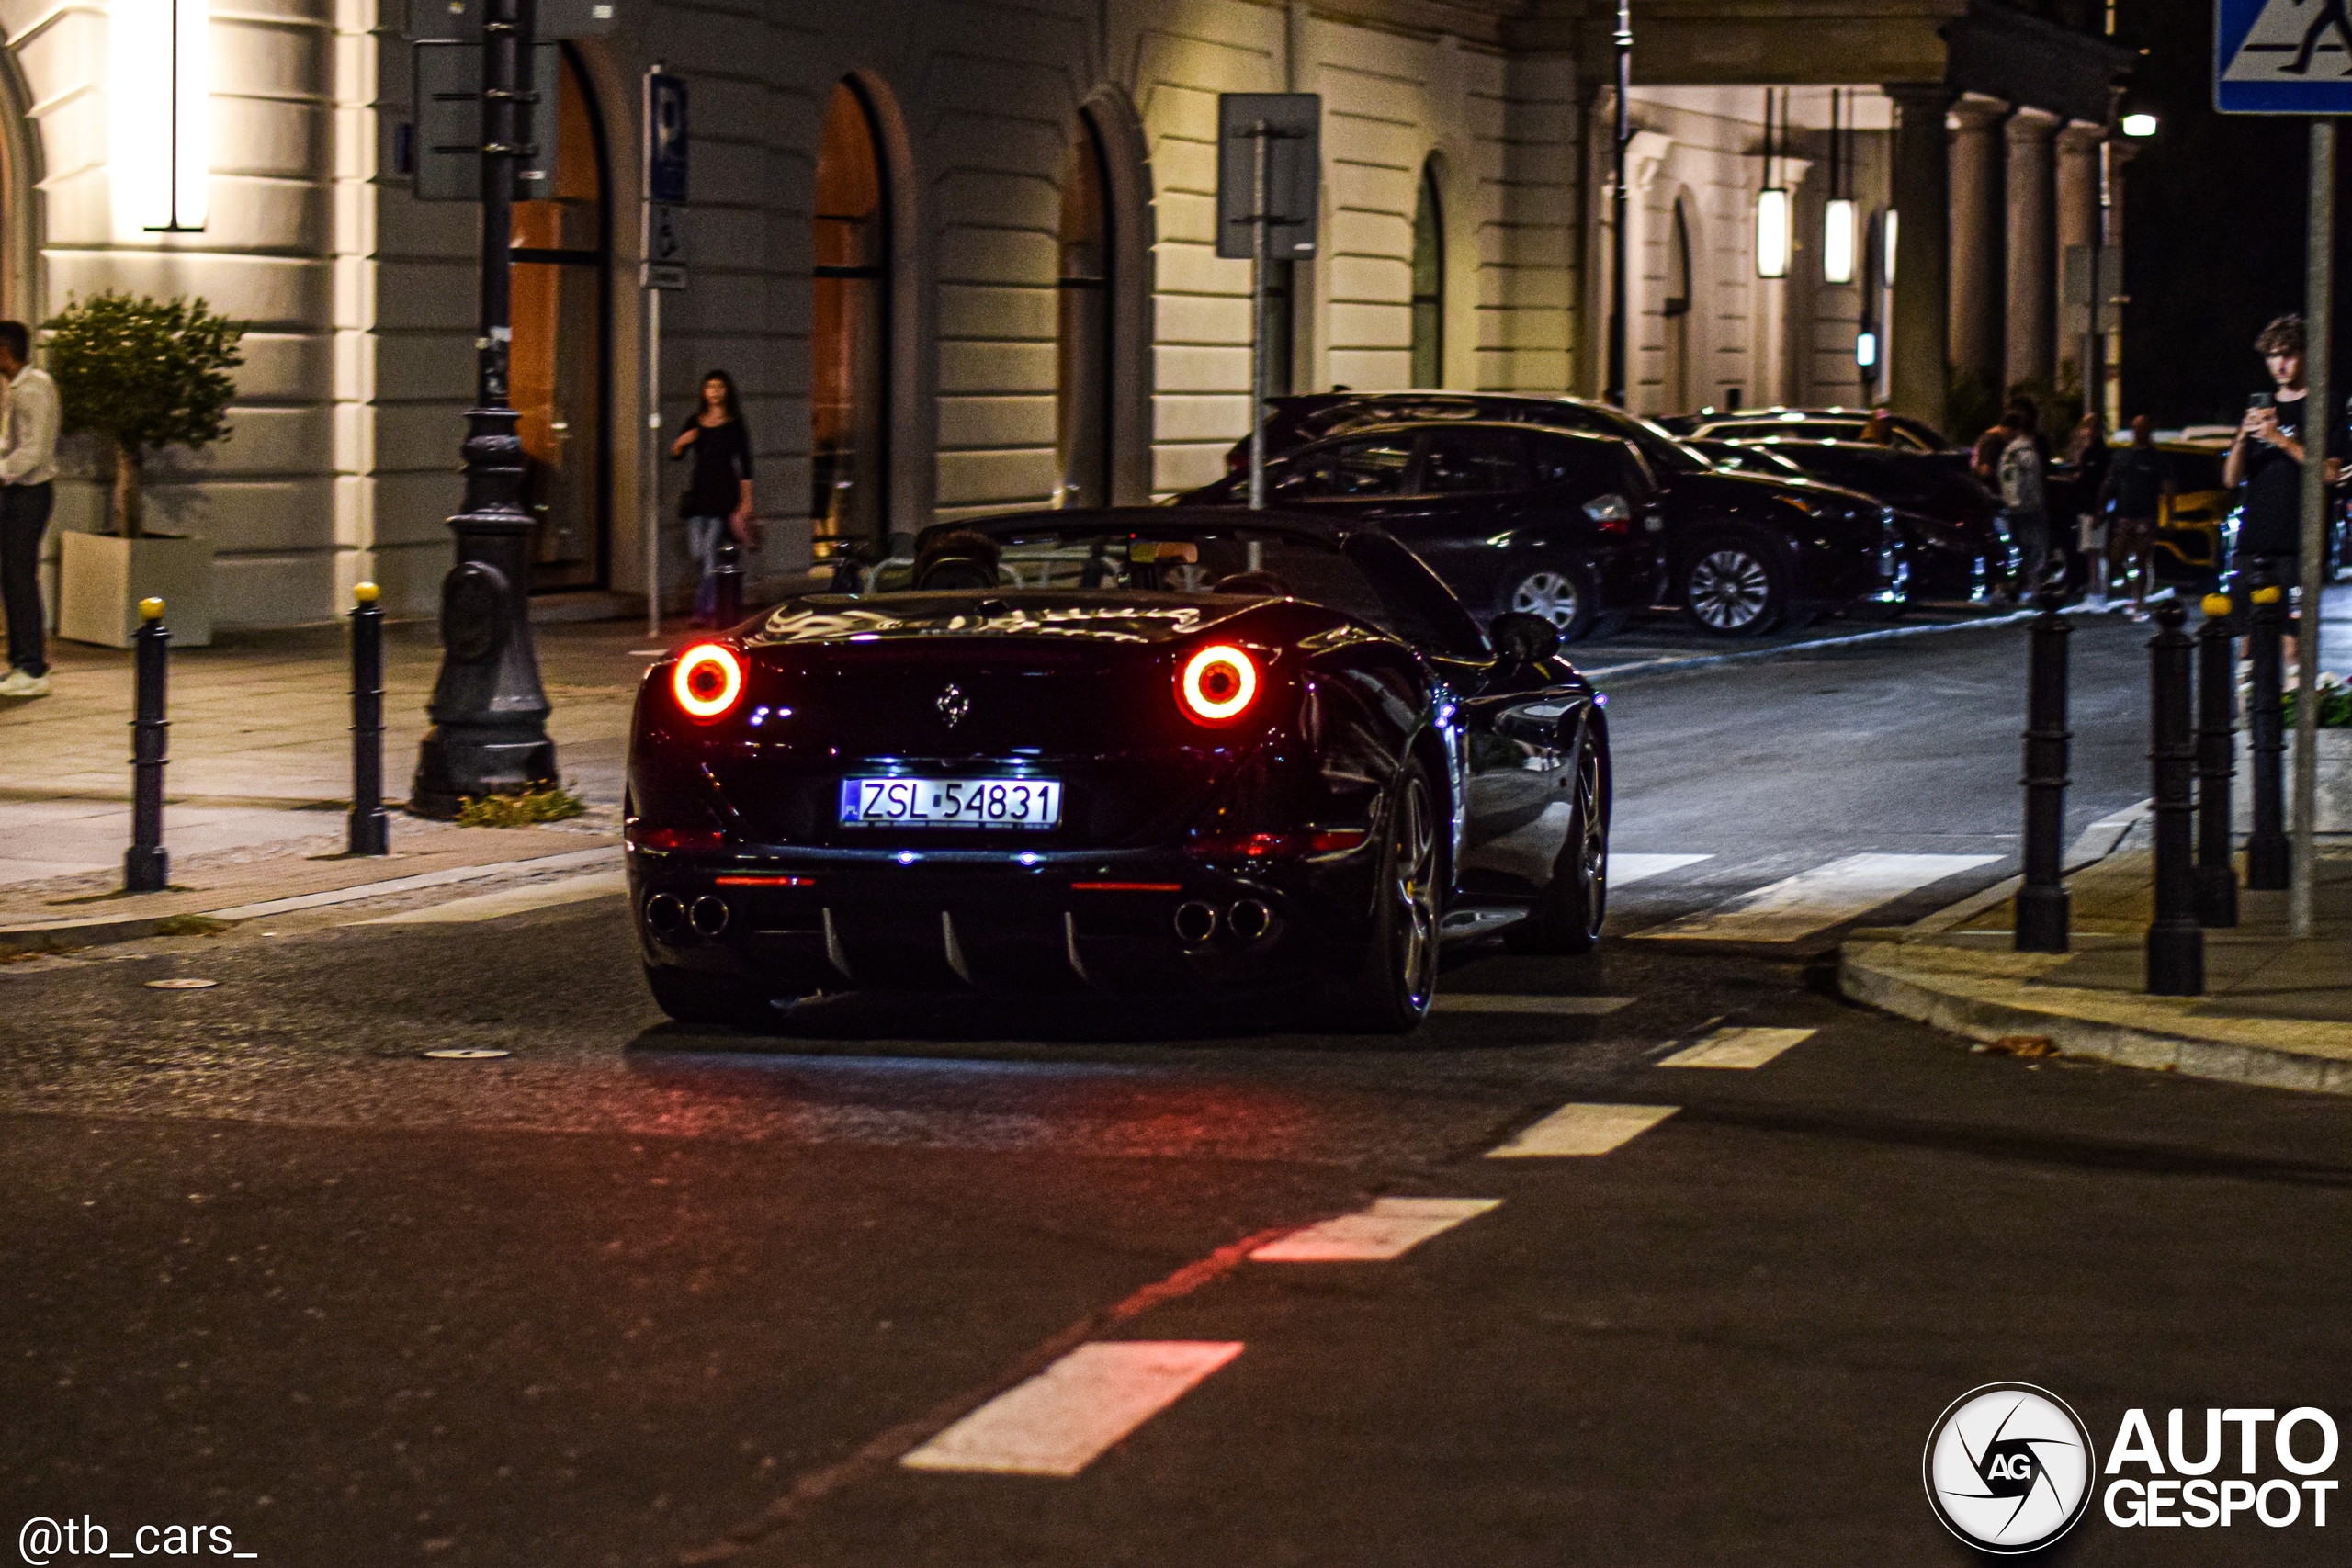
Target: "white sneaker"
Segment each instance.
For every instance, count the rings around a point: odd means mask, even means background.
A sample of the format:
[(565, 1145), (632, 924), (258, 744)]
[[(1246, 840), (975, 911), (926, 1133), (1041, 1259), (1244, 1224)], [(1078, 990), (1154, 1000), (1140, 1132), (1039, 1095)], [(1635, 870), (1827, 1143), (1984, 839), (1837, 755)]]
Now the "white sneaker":
[(0, 697), (27, 698), (41, 697), (50, 694), (51, 686), (50, 678), (46, 674), (36, 676), (19, 668), (11, 670), (5, 678), (0, 678)]

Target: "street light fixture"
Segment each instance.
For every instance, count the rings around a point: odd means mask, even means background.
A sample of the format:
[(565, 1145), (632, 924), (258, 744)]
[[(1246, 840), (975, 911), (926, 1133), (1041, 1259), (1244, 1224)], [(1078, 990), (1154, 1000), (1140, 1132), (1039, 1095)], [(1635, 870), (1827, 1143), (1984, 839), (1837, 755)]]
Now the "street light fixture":
[(1829, 200), (1825, 207), (1824, 228), (1824, 280), (1831, 284), (1850, 284), (1855, 278), (1859, 247), (1857, 242), (1857, 204), (1849, 198), (1839, 197)]
[(2127, 138), (2144, 139), (2153, 137), (2157, 133), (2159, 122), (2155, 115), (2145, 112), (2126, 113), (2121, 118), (2120, 130)]
[(143, 232), (187, 232), (202, 231), (208, 222), (211, 73), (209, 0), (114, 0), (110, 14), (108, 103), (113, 151), (108, 163), (118, 229), (127, 235)]
[(1774, 91), (1767, 88), (1763, 125), (1763, 187), (1758, 191), (1756, 203), (1756, 267), (1758, 277), (1769, 279), (1784, 278), (1788, 274), (1793, 245), (1790, 191), (1774, 184)]

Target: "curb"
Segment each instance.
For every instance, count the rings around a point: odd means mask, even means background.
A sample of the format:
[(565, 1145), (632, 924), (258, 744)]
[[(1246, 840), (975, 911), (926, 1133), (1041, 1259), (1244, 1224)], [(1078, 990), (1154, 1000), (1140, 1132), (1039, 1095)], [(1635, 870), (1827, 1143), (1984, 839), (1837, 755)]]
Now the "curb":
[(460, 867), (270, 900), (227, 905), (209, 910), (184, 910), (169, 915), (128, 915), (108, 919), (50, 921), (0, 929), (0, 956), (30, 953), (52, 953), (175, 934), (199, 934), (251, 919), (415, 890), (505, 876), (618, 862), (624, 853), (618, 846), (602, 846), (593, 849)]
[[(2039, 612), (2029, 609), (1969, 620), (1885, 628), (1862, 633), (1704, 655), (1660, 657), (1612, 666), (1577, 667), (1589, 679), (1707, 667), (1832, 649), (2013, 626), (2030, 621)], [(2070, 615), (2111, 614), (2122, 607), (2121, 602), (2101, 606), (2068, 605), (2062, 613)]]

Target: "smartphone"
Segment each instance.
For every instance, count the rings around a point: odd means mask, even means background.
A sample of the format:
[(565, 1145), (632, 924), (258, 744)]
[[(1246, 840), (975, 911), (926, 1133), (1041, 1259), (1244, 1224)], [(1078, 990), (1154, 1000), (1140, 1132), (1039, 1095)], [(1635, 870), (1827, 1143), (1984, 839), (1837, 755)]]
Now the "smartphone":
[(2273, 409), (2277, 406), (2275, 394), (2265, 392), (2257, 392), (2251, 395), (2249, 400), (2249, 410), (2259, 410)]

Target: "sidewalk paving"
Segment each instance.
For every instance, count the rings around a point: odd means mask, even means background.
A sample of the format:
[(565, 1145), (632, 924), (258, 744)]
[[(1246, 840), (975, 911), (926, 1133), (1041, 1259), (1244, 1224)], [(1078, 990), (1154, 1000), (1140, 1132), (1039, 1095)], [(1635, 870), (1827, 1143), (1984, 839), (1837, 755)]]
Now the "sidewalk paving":
[(2014, 880), (1910, 927), (1856, 931), (1841, 949), (1840, 987), (1854, 1000), (2026, 1055), (2046, 1051), (2231, 1081), (2352, 1094), (2352, 839), (2323, 835), (2315, 893), (2314, 934), (2300, 942), (2289, 937), (2286, 892), (2240, 892), (2240, 925), (2205, 931), (2207, 994), (2199, 998), (2151, 997), (2144, 993), (2144, 936), (2153, 915), (2153, 858), (2143, 821), (2110, 855), (2072, 874), (2073, 952), (2059, 955), (2014, 952)]

